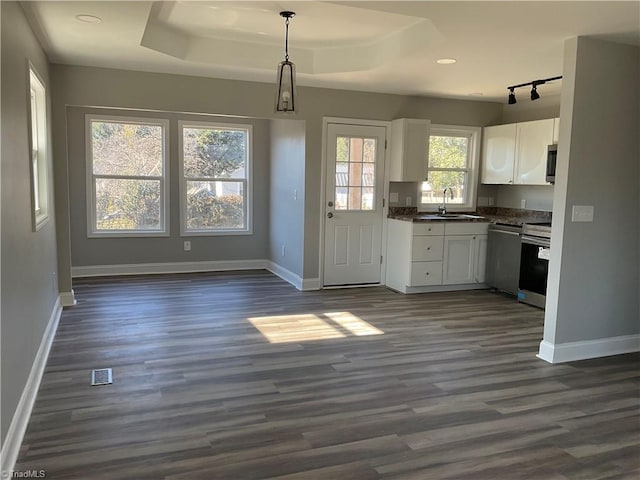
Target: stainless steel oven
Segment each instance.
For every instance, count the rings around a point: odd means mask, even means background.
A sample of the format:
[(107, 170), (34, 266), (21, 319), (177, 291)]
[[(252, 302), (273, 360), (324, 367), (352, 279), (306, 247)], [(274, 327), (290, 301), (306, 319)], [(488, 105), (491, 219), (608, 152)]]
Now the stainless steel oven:
[(538, 224), (524, 224), (521, 240), (521, 249), (518, 300), (525, 303), (541, 308), (545, 307), (549, 259), (550, 254), (551, 226), (550, 223), (542, 223)]

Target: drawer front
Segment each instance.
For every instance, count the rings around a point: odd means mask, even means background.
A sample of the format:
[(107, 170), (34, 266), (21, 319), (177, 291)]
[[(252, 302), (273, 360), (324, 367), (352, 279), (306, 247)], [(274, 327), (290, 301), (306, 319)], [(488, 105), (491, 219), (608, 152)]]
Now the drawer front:
[(444, 236), (414, 236), (412, 240), (412, 261), (438, 261), (443, 259), (444, 241)]
[(411, 267), (411, 282), (410, 286), (419, 286), (442, 285), (442, 274), (443, 264), (439, 260), (438, 262), (412, 262)]
[(473, 222), (448, 222), (445, 226), (445, 235), (456, 235), (479, 234), (487, 234), (488, 228), (489, 223)]
[(424, 223), (413, 223), (413, 235), (444, 235), (444, 223), (426, 222)]

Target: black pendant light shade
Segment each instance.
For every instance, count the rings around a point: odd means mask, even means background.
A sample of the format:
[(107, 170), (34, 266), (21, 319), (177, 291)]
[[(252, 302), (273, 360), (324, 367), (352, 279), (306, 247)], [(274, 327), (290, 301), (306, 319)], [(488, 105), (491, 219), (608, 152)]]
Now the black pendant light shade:
[(510, 90), (508, 98), (508, 104), (515, 104), (517, 101), (515, 95), (514, 89), (510, 89)]
[(282, 11), (279, 15), (286, 19), (285, 24), (286, 28), (285, 41), (285, 59), (278, 64), (277, 75), (277, 84), (275, 104), (275, 113), (297, 113), (297, 104), (295, 80), (295, 65), (289, 61), (288, 46), (288, 36), (289, 22), (296, 12), (288, 11)]

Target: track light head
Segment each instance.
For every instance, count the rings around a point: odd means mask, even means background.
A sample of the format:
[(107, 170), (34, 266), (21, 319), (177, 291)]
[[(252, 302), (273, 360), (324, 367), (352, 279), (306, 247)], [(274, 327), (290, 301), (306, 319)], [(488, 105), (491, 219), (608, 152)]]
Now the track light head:
[(517, 101), (515, 95), (514, 88), (510, 88), (509, 91), (508, 100), (508, 104), (513, 104), (517, 103)]
[(540, 96), (537, 91), (537, 86), (534, 82), (531, 92), (530, 97), (532, 101), (536, 100), (540, 98)]

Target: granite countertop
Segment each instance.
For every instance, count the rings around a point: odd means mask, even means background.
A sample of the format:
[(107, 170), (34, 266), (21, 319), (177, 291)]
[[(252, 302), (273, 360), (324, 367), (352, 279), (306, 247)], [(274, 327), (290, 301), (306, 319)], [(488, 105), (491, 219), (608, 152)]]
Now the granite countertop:
[(441, 216), (437, 214), (419, 213), (415, 207), (391, 207), (389, 210), (388, 218), (419, 223), (426, 222), (459, 221), (472, 222), (489, 222), (495, 224), (502, 224), (516, 226), (521, 226), (525, 223), (532, 223), (551, 222), (551, 212), (530, 210), (513, 209), (492, 207), (481, 207), (475, 212), (463, 212), (455, 213), (453, 217)]

